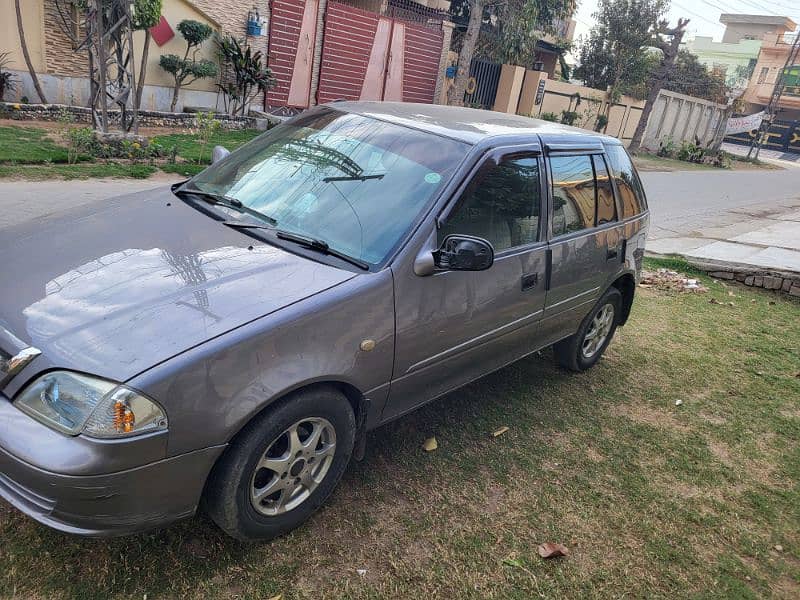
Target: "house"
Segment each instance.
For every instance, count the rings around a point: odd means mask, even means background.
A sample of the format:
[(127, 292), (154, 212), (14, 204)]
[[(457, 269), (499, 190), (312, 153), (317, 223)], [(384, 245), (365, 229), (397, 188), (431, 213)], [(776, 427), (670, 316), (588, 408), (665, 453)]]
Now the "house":
[[(166, 54), (184, 55), (186, 45), (175, 27), (186, 18), (208, 23), (217, 33), (232, 35), (267, 55), (277, 86), (259, 101), (259, 109), (289, 107), (295, 110), (333, 99), (391, 99), (405, 101), (433, 102), (441, 86), (452, 26), (447, 19), (447, 0), (164, 0), (161, 23), (153, 29), (141, 108), (147, 110), (167, 110), (170, 105), (172, 78), (159, 67), (159, 56)], [(84, 106), (89, 103), (88, 60), (86, 50), (76, 49), (81, 29), (64, 23), (79, 12), (68, 0), (26, 0), (21, 3), (25, 35), (31, 60), (49, 102)], [(7, 52), (21, 85), (4, 100), (38, 102), (22, 53), (16, 24), (14, 0), (0, 0), (0, 14), (7, 15), (0, 23), (0, 52)], [(217, 88), (218, 79), (201, 79), (181, 89), (178, 111), (188, 107), (223, 109), (223, 99)], [(214, 41), (208, 41), (200, 48), (197, 58), (218, 59)], [(134, 53), (137, 69), (146, 33), (134, 32)], [(255, 14), (259, 21), (253, 26)]]
[(794, 22), (787, 17), (768, 15), (734, 14), (722, 14), (718, 20), (725, 25), (722, 41), (718, 42), (707, 36), (697, 36), (684, 42), (682, 46), (698, 57), (699, 62), (705, 65), (710, 70), (724, 75), (727, 86), (734, 88), (744, 88), (753, 74), (762, 44), (765, 39), (773, 39), (796, 28)]
[[(800, 56), (797, 51), (793, 51), (794, 44), (799, 34), (780, 33), (764, 40), (762, 44), (752, 77), (744, 94), (743, 99), (747, 105), (745, 112), (749, 114), (762, 110), (769, 104), (776, 82), (782, 71), (786, 68), (785, 87), (777, 106), (777, 118), (784, 121), (791, 121), (800, 120)], [(787, 59), (792, 53), (794, 60), (787, 66)]]

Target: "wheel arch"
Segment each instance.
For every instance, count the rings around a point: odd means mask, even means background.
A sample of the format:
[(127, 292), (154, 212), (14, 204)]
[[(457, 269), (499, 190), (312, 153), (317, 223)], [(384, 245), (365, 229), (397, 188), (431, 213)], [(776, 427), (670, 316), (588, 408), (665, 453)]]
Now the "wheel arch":
[(624, 273), (615, 280), (610, 287), (616, 288), (622, 296), (622, 309), (618, 324), (620, 326), (624, 325), (628, 320), (632, 307), (635, 291), (635, 279), (632, 273)]
[(335, 390), (344, 395), (352, 407), (354, 415), (358, 416), (366, 397), (353, 383), (340, 378), (326, 377), (315, 380), (303, 382), (282, 390), (263, 403), (245, 418), (231, 434), (227, 441), (228, 445), (252, 422), (267, 411), (278, 402), (282, 401), (290, 395), (300, 393), (307, 390), (327, 387)]

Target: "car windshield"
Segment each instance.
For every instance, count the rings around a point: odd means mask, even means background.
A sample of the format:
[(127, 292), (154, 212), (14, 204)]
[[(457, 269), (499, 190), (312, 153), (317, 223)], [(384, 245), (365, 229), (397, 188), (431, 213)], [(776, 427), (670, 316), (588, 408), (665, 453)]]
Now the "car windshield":
[(468, 149), (467, 144), (359, 115), (322, 107), (276, 127), (192, 179), (184, 188), (231, 199), (265, 216), (264, 224), (281, 231), (295, 233), (323, 241), (332, 249), (374, 265), (382, 263), (398, 244), (440, 188), (448, 180)]

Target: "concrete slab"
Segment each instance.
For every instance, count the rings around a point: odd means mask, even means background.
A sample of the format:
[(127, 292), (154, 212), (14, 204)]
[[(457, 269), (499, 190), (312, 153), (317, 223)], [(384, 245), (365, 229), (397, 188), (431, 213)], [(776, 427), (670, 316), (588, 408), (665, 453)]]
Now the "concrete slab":
[(766, 248), (729, 242), (716, 242), (685, 251), (679, 253), (685, 256), (715, 263), (728, 263), (732, 265), (744, 265), (768, 269), (775, 269), (786, 271), (800, 272), (800, 251), (771, 247)]
[(734, 242), (764, 246), (772, 246), (780, 248), (800, 251), (800, 223), (793, 221), (785, 221), (781, 222), (774, 222), (766, 227), (731, 237), (730, 240)]
[(708, 245), (708, 240), (701, 238), (675, 237), (670, 237), (658, 239), (651, 239), (649, 235), (646, 248), (648, 252), (659, 254), (682, 254), (687, 253)]

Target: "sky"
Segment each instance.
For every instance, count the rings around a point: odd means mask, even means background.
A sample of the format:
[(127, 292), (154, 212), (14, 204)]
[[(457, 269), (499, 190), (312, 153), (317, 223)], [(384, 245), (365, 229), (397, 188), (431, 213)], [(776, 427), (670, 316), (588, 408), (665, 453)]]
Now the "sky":
[[(800, 25), (800, 0), (672, 0), (669, 18), (671, 24), (675, 24), (680, 16), (691, 19), (687, 29), (687, 36), (712, 36), (715, 41), (720, 41), (725, 27), (719, 23), (720, 13), (758, 14), (787, 16)], [(576, 22), (575, 41), (582, 35), (586, 36), (594, 21), (592, 14), (596, 11), (597, 0), (579, 0), (579, 8), (575, 16)]]

